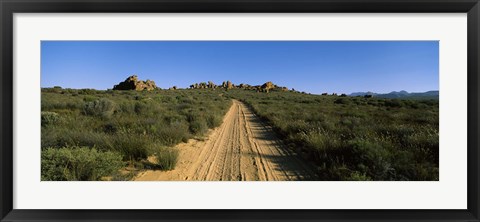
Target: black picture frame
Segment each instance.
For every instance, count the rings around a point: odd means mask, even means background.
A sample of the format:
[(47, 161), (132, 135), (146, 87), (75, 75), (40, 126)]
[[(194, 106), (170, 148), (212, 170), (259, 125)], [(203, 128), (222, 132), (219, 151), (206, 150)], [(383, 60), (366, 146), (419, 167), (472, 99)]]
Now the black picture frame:
[[(0, 47), (2, 52), (0, 61), (1, 77), (0, 162), (0, 221), (170, 221), (222, 221), (226, 220), (245, 221), (350, 221), (479, 221), (479, 158), (479, 88), (480, 82), (479, 73), (479, 43), (480, 7), (479, 0), (222, 0), (83, 0), (0, 0), (1, 22), (0, 28), (1, 36)], [(464, 210), (21, 210), (13, 209), (13, 114), (13, 13), (84, 13), (126, 13), (130, 12), (145, 13), (161, 12), (166, 13), (179, 12), (200, 13), (204, 12), (215, 13), (261, 13), (317, 12), (328, 13), (412, 13), (416, 12), (435, 13), (445, 13), (462, 12), (468, 14), (468, 161), (468, 209)]]

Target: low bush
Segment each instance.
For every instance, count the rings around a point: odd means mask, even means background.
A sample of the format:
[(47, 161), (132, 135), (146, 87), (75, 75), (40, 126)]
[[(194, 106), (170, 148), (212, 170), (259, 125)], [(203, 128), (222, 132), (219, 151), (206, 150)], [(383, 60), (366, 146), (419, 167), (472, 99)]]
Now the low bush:
[(54, 148), (49, 148), (42, 150), (41, 159), (41, 170), (42, 172), (41, 177), (42, 181), (71, 181), (94, 180), (99, 180), (103, 177), (109, 176), (123, 167), (122, 156), (117, 153), (108, 151), (106, 152), (100, 152), (95, 149), (84, 147), (66, 147), (58, 149)]
[(163, 147), (159, 148), (157, 148), (154, 154), (154, 155), (156, 162), (158, 168), (162, 170), (171, 170), (175, 168), (178, 159), (179, 153), (175, 148)]
[(111, 139), (111, 149), (116, 151), (122, 154), (125, 161), (134, 161), (138, 160), (145, 159), (151, 154), (151, 146), (152, 142), (147, 136), (143, 135), (134, 135), (127, 133), (121, 133), (110, 137)]
[(116, 104), (112, 101), (108, 99), (104, 98), (101, 98), (101, 99), (90, 102), (86, 102), (84, 106), (83, 110), (86, 115), (98, 116), (106, 118), (110, 118), (114, 113), (117, 108)]
[(162, 125), (164, 126), (158, 127), (158, 128), (154, 134), (158, 140), (160, 144), (167, 146), (172, 146), (178, 143), (183, 142), (187, 142), (191, 135), (189, 132), (189, 125), (183, 122), (173, 122), (173, 123)]
[(350, 99), (346, 98), (339, 98), (335, 100), (334, 103), (337, 104), (350, 104)]
[(404, 104), (401, 100), (397, 99), (387, 99), (389, 100), (385, 100), (384, 104), (386, 105), (384, 106), (390, 107), (399, 108), (404, 106)]
[(221, 114), (214, 113), (212, 114), (207, 115), (206, 119), (207, 125), (210, 128), (212, 128), (220, 126), (223, 120), (222, 121), (223, 117)]
[(190, 125), (189, 130), (190, 128), (191, 133), (199, 135), (202, 135), (206, 133), (208, 129), (208, 126), (206, 120), (202, 119), (198, 119), (191, 122)]
[(57, 124), (59, 122), (60, 118), (59, 114), (54, 112), (44, 111), (42, 112), (41, 113), (41, 125), (44, 126)]

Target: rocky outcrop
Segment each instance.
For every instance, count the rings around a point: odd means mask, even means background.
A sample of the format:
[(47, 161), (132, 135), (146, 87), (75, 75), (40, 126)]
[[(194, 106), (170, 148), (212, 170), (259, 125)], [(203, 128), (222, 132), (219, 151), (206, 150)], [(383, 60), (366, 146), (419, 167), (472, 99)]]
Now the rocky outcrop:
[(204, 82), (192, 84), (189, 88), (192, 89), (214, 89), (218, 87), (218, 86), (211, 81), (208, 81), (208, 83)]
[[(286, 87), (284, 87), (278, 86), (269, 81), (270, 82), (267, 82), (262, 85), (254, 85), (254, 86), (247, 84), (243, 83), (237, 84), (239, 85), (234, 84), (230, 81), (223, 81), (221, 85), (217, 85), (211, 81), (208, 81), (208, 83), (205, 82), (197, 83), (190, 85), (189, 89), (211, 89), (222, 88), (227, 90), (232, 89), (254, 90), (258, 92), (259, 92), (281, 91), (286, 92), (290, 90)], [(294, 91), (294, 89), (291, 90)]]
[(223, 83), (222, 81), (222, 85), (221, 87), (226, 89), (230, 89), (234, 88), (234, 84), (233, 86), (232, 82), (228, 81), (224, 81)]
[(135, 75), (131, 75), (133, 76), (128, 77), (125, 81), (121, 82), (117, 85), (114, 85), (113, 90), (135, 90), (139, 91), (146, 90), (148, 91), (156, 89), (157, 87), (154, 81), (148, 80), (144, 81), (140, 80), (137, 79), (139, 78)]
[(269, 82), (264, 83), (261, 87), (261, 88), (263, 92), (267, 92), (267, 93), (271, 90), (275, 88), (277, 88), (277, 86), (273, 84), (273, 83), (269, 81)]
[(263, 89), (269, 90), (274, 88), (275, 87), (273, 83), (269, 81), (269, 82), (264, 83), (261, 87)]
[(218, 86), (211, 81), (208, 81), (207, 87), (211, 89), (213, 89), (217, 87)]
[(233, 82), (227, 81), (227, 86), (226, 87), (227, 89), (231, 89), (235, 87), (234, 86), (232, 83)]

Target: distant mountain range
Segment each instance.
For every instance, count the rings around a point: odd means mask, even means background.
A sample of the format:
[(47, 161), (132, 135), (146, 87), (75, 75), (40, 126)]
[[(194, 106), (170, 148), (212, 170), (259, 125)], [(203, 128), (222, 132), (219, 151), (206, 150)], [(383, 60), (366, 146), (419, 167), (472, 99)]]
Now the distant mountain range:
[(403, 91), (393, 91), (389, 93), (383, 94), (376, 93), (370, 92), (357, 92), (349, 94), (349, 96), (360, 96), (371, 95), (375, 97), (382, 98), (389, 98), (420, 99), (438, 99), (439, 97), (439, 91), (430, 91), (419, 93), (410, 93), (406, 91), (402, 90)]

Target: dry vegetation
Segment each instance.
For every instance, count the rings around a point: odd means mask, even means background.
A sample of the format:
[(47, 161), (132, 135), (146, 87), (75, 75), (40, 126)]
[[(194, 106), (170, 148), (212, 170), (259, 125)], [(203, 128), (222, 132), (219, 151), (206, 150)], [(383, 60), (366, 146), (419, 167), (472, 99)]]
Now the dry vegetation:
[[(203, 136), (209, 128), (213, 128), (221, 124), (222, 118), (231, 104), (231, 100), (221, 96), (221, 92), (214, 92), (205, 90), (187, 91), (114, 91), (78, 90), (54, 88), (42, 89), (42, 111), (41, 115), (42, 123), (41, 139), (42, 155), (42, 180), (96, 180), (106, 177), (122, 180), (130, 178), (118, 174), (119, 169), (129, 166), (138, 169), (146, 167), (153, 167), (164, 170), (172, 169), (175, 165), (177, 156), (176, 150), (170, 148), (181, 141), (185, 142), (190, 138)], [(71, 164), (83, 159), (89, 159), (89, 166), (97, 166), (92, 169), (86, 169), (82, 166)], [(150, 165), (146, 159), (150, 156), (155, 156), (157, 160), (157, 165)], [(103, 168), (101, 163), (107, 161), (112, 163)], [(91, 174), (91, 176), (75, 176), (83, 174)], [(109, 158), (113, 156), (122, 158)]]
[[(270, 124), (286, 145), (317, 166), (317, 173), (321, 180), (438, 180), (439, 132), (438, 100), (409, 100), (309, 95), (295, 92), (272, 91), (267, 93), (238, 89), (204, 89), (136, 91), (117, 91), (77, 90), (45, 87), (42, 91), (42, 180), (98, 180), (102, 179), (127, 180), (133, 175), (122, 170), (128, 167), (137, 169), (150, 168), (165, 170), (174, 169), (178, 154), (172, 147), (191, 138), (204, 136), (208, 129), (221, 125), (223, 116), (231, 105), (231, 99), (238, 99), (251, 106), (255, 113)], [(153, 156), (156, 161), (152, 164), (146, 159)]]
[(301, 153), (308, 159), (315, 162), (318, 167), (319, 177), (325, 180), (438, 180), (439, 148), (439, 105), (438, 100), (410, 100), (308, 95), (290, 92), (273, 92), (266, 94), (243, 91), (234, 91), (231, 96), (239, 98), (251, 106), (257, 114), (273, 126), (274, 130), (281, 136), (287, 145)]

